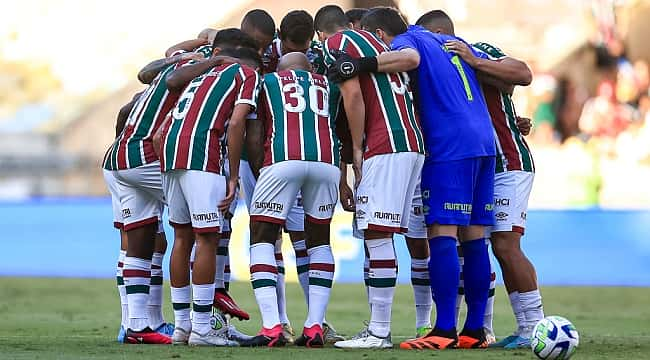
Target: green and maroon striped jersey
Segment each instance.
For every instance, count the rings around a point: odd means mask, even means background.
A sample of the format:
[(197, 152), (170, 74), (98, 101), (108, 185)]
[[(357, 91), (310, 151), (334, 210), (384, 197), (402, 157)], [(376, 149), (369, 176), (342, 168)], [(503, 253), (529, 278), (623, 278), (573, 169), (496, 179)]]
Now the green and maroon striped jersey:
[(263, 121), (266, 133), (264, 166), (289, 160), (318, 161), (338, 166), (340, 161), (339, 150), (339, 141), (335, 133), (335, 124), (339, 103), (338, 87), (330, 84), (325, 76), (301, 70), (287, 70), (264, 75), (258, 114), (259, 120)]
[(239, 104), (249, 104), (252, 108), (256, 107), (259, 83), (259, 76), (253, 69), (237, 64), (224, 64), (210, 69), (190, 82), (188, 86), (184, 89), (171, 113), (171, 120), (167, 127), (163, 129), (163, 134), (161, 167), (163, 171), (178, 169), (197, 170), (217, 173), (221, 173), (221, 144), (227, 128), (227, 122), (230, 117), (235, 106)]
[[(170, 93), (167, 88), (165, 80), (167, 75), (177, 68), (184, 65), (188, 61), (182, 61), (168, 66), (161, 71), (138, 99), (130, 113), (125, 126), (122, 132), (115, 141), (104, 157), (103, 168), (109, 170), (120, 170), (134, 168), (159, 160), (154, 151), (153, 136), (159, 128), (168, 112), (173, 108), (179, 97), (179, 93)], [(208, 58), (212, 53), (212, 47), (207, 44), (194, 50)], [(181, 50), (174, 53), (170, 56), (175, 56), (186, 52)]]
[[(277, 66), (280, 58), (284, 55), (282, 51), (282, 43), (279, 38), (275, 38), (269, 47), (265, 51), (262, 58), (263, 62), (262, 73), (265, 74), (277, 71)], [(327, 68), (325, 64), (322, 46), (318, 41), (312, 41), (305, 54), (308, 58), (312, 66), (312, 71), (317, 74), (326, 75), (327, 73)]]
[[(414, 109), (412, 92), (409, 86), (409, 79), (407, 73), (369, 73), (358, 75), (366, 110), (365, 137), (365, 158), (381, 154), (404, 152), (413, 152), (424, 153), (424, 146), (421, 127)], [(325, 41), (324, 46), (325, 61), (328, 65), (336, 61), (330, 51), (340, 50), (355, 58), (374, 56), (389, 50), (379, 39), (369, 32), (352, 30), (344, 30), (332, 36)]]
[[(508, 171), (517, 170), (531, 172), (535, 171), (533, 158), (529, 147), (520, 131), (516, 125), (516, 121), (517, 117), (515, 107), (510, 94), (501, 91), (494, 86), (482, 83), (482, 87), (487, 106), (491, 117), (495, 134), (497, 154), (496, 155), (496, 173)], [(507, 55), (498, 48), (484, 42), (480, 42), (472, 45), (476, 50), (487, 54), (490, 59), (497, 60), (505, 58)]]

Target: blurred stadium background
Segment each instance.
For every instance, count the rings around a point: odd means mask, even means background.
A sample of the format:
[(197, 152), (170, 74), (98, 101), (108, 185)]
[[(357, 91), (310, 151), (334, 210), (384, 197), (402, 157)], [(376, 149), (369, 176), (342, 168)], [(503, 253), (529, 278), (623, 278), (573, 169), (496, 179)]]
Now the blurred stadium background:
[[(650, 119), (649, 68), (650, 1), (646, 0), (520, 0), (442, 0), (428, 1), (404, 0), (400, 1), (332, 1), (346, 8), (382, 5), (396, 5), (412, 22), (427, 9), (443, 8), (455, 19), (458, 34), (469, 42), (486, 41), (527, 62), (536, 74), (531, 86), (514, 91), (519, 115), (533, 118), (535, 126), (529, 140), (536, 162), (537, 173), (530, 203), (529, 228), (524, 244), (537, 266), (543, 284), (650, 285)], [(67, 276), (111, 277), (117, 255), (117, 233), (112, 229), (110, 204), (99, 166), (103, 154), (113, 138), (116, 113), (143, 86), (137, 82), (136, 73), (146, 63), (161, 56), (169, 45), (195, 36), (204, 27), (238, 26), (245, 11), (257, 7), (268, 10), (278, 22), (297, 3), (285, 0), (225, 1), (196, 0), (180, 4), (169, 1), (109, 1), (26, 0), (6, 6), (0, 14), (0, 221), (3, 250), (0, 263), (0, 275)], [(351, 238), (349, 215), (338, 211), (335, 223), (335, 250), (340, 281), (360, 281), (361, 244)], [(235, 275), (241, 279), (247, 277), (247, 220), (241, 208), (231, 246), (235, 249)], [(311, 13), (329, 1), (302, 2)], [(74, 255), (78, 261), (60, 261)]]

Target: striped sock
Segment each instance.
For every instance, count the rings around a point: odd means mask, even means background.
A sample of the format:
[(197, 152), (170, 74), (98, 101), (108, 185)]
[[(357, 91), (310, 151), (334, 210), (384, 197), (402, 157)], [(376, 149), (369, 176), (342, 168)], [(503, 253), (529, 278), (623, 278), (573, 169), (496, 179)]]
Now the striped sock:
[(193, 305), (192, 308), (193, 313), (192, 320), (192, 330), (200, 334), (205, 334), (211, 330), (210, 320), (212, 312), (212, 307), (214, 299), (214, 283), (210, 283), (208, 284), (192, 284)]
[(274, 255), (274, 245), (267, 243), (259, 243), (251, 245), (250, 250), (250, 266), (251, 280), (254, 293), (262, 317), (263, 327), (267, 329), (272, 328), (280, 323), (277, 300), (276, 285), (277, 287), (278, 272)]
[(118, 291), (120, 297), (121, 311), (121, 325), (124, 329), (128, 328), (128, 303), (125, 285), (124, 286), (123, 271), (123, 265), (126, 254), (126, 250), (120, 250), (118, 260), (116, 271), (116, 279)]
[(461, 246), (459, 241), (457, 239), (456, 243), (459, 262), (460, 268), (460, 277), (458, 290), (456, 300), (455, 317), (457, 325), (460, 321), (460, 310), (464, 300), (464, 295), (465, 291), (464, 287), (463, 272), (462, 270), (464, 262), (464, 259)]
[(430, 321), (433, 301), (432, 299), (429, 276), (428, 267), (429, 258), (421, 259), (411, 258), (411, 279), (414, 295), (416, 314), (416, 328), (432, 325)]
[(184, 330), (189, 331), (191, 330), (190, 310), (191, 300), (191, 287), (187, 285), (179, 288), (173, 287), (171, 289), (171, 298), (174, 314), (175, 322), (175, 326)]
[(309, 286), (308, 315), (304, 327), (309, 328), (316, 324), (322, 325), (326, 311), (330, 296), (335, 266), (332, 251), (330, 245), (322, 245), (307, 250), (309, 255)]
[(375, 335), (381, 337), (385, 337), (390, 333), (391, 311), (395, 288), (397, 272), (396, 265), (396, 258), (391, 237), (382, 239), (365, 240), (369, 253), (369, 295), (371, 310), (371, 315), (369, 325), (369, 331)]
[(290, 322), (288, 318), (286, 307), (286, 299), (285, 276), (285, 270), (282, 251), (282, 238), (275, 241), (274, 253), (277, 270), (277, 279), (276, 292), (279, 316), (282, 324), (289, 324)]
[(309, 283), (310, 257), (307, 250), (305, 240), (300, 240), (292, 243), (294, 249), (295, 255), (298, 278), (300, 284), (304, 294), (307, 304), (309, 304)]
[(484, 318), (484, 328), (489, 332), (493, 334), (494, 333), (493, 328), (493, 319), (494, 301), (496, 281), (496, 274), (493, 266), (490, 260), (490, 269), (491, 273), (490, 278), (491, 278), (490, 285)]
[(135, 331), (140, 331), (149, 326), (147, 307), (149, 296), (151, 276), (151, 260), (125, 256), (123, 272), (123, 276), (127, 295), (129, 319), (129, 328)]
[(226, 257), (226, 263), (224, 269), (224, 287), (226, 291), (229, 291), (230, 280), (231, 278), (230, 259), (229, 255), (227, 256)]
[(370, 260), (368, 255), (367, 248), (364, 242), (364, 253), (365, 251), (364, 260), (364, 267), (363, 272), (365, 288), (367, 299), (371, 311), (370, 299), (369, 294), (369, 262)]
[(228, 248), (230, 239), (229, 234), (223, 234), (218, 244), (216, 252), (216, 260), (215, 283), (215, 288), (220, 289), (225, 289), (226, 286), (225, 275), (226, 268), (228, 264), (229, 248)]
[(162, 263), (164, 254), (160, 253), (154, 253), (152, 257), (151, 274), (150, 289), (148, 305), (147, 310), (148, 308), (149, 323), (151, 328), (155, 330), (164, 323), (164, 317), (162, 312), (163, 294), (162, 290), (163, 280), (163, 276)]

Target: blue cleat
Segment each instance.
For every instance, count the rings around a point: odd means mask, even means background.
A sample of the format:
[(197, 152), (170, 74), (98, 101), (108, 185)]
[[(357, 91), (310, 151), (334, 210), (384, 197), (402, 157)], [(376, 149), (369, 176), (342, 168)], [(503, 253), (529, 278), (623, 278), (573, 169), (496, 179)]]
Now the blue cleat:
[(126, 332), (123, 326), (120, 326), (120, 327), (117, 338), (117, 342), (122, 343), (124, 343), (125, 338), (126, 334)]
[(530, 338), (520, 337), (522, 336), (517, 336), (517, 338), (508, 344), (504, 346), (504, 349), (511, 350), (528, 348), (528, 350), (531, 346), (531, 342)]
[(519, 336), (513, 334), (499, 341), (489, 345), (490, 348), (503, 348), (507, 345), (519, 338)]
[(171, 337), (173, 335), (175, 327), (174, 324), (170, 323), (164, 323), (154, 330), (154, 331), (160, 334), (166, 335)]

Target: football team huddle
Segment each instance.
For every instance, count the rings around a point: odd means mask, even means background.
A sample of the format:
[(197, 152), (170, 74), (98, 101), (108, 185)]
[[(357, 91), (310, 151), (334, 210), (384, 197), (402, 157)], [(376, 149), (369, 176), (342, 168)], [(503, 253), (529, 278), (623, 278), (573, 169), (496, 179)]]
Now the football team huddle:
[[(169, 47), (164, 58), (148, 63), (137, 76), (146, 87), (118, 112), (115, 140), (104, 156), (103, 173), (112, 197), (114, 224), (122, 236), (116, 276), (123, 316), (118, 341), (127, 343), (180, 344), (215, 346), (295, 346), (322, 347), (328, 342), (339, 348), (391, 348), (391, 316), (397, 271), (393, 234), (404, 234), (411, 261), (411, 280), (415, 302), (415, 337), (398, 345), (403, 349), (529, 347), (533, 326), (544, 317), (534, 268), (520, 248), (534, 173), (533, 161), (524, 137), (531, 129), (531, 120), (517, 116), (511, 97), (515, 85), (528, 86), (533, 78), (527, 65), (484, 42), (469, 44), (455, 35), (452, 19), (440, 9), (425, 13), (410, 27), (396, 9), (385, 7), (344, 10), (332, 4), (319, 9), (314, 17), (302, 10), (290, 11), (277, 28), (272, 17), (261, 8), (247, 12), (239, 28), (205, 29), (197, 37)], [(344, 211), (354, 212), (353, 233), (365, 246), (364, 278), (370, 314), (364, 329), (346, 340), (325, 318), (336, 267), (330, 243), (330, 221), (339, 202)], [(234, 328), (229, 318), (250, 319), (229, 294), (231, 222), (240, 192), (250, 215), (250, 270), (252, 287), (261, 315), (261, 330), (253, 337)], [(308, 309), (302, 332), (296, 338), (287, 316), (281, 231), (287, 232), (295, 253), (297, 273)], [(518, 327), (513, 334), (497, 342), (491, 326), (495, 275), (490, 265), (489, 244), (498, 260)], [(165, 321), (162, 312), (162, 261), (167, 245), (161, 221), (165, 205), (175, 234), (169, 268), (174, 325)], [(456, 330), (462, 298), (468, 307), (464, 326)], [(430, 320), (435, 305), (435, 323)]]

